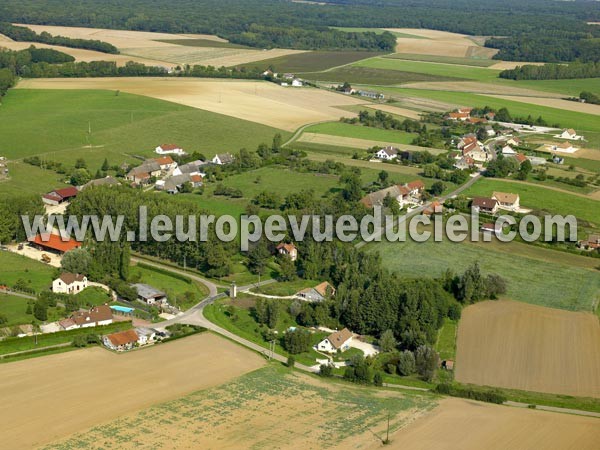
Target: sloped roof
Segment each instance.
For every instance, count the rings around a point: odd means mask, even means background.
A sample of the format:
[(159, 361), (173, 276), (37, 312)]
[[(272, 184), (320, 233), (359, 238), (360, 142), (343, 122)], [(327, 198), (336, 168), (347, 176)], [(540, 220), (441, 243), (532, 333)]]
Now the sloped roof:
[(78, 311), (72, 314), (71, 319), (78, 325), (82, 325), (88, 323), (96, 323), (102, 321), (110, 320), (113, 318), (112, 311), (110, 307), (106, 305), (100, 305), (90, 309), (89, 311)]
[(116, 347), (137, 342), (138, 336), (135, 330), (131, 329), (115, 333), (110, 334), (106, 336), (110, 341)]
[(328, 340), (335, 349), (341, 348), (349, 339), (353, 337), (353, 333), (345, 327), (344, 329), (335, 332), (328, 336)]
[(498, 202), (495, 199), (482, 197), (474, 197), (473, 200), (472, 205), (475, 207), (486, 209), (492, 209), (496, 207)]
[(335, 292), (335, 288), (328, 282), (326, 281), (321, 283), (314, 287), (314, 290), (324, 297), (328, 295), (328, 289), (331, 293)]
[(73, 249), (81, 246), (81, 243), (73, 239), (70, 239), (64, 242), (59, 235), (45, 233), (41, 235), (39, 234), (32, 238), (27, 239), (29, 242), (42, 247), (62, 252), (66, 252)]
[(75, 282), (75, 281), (80, 282), (84, 281), (85, 276), (80, 274), (75, 274), (68, 272), (63, 272), (59, 277), (65, 284), (69, 285)]
[(508, 203), (513, 204), (519, 199), (519, 195), (518, 194), (499, 192), (493, 192), (493, 196), (492, 197), (497, 200), (501, 203)]

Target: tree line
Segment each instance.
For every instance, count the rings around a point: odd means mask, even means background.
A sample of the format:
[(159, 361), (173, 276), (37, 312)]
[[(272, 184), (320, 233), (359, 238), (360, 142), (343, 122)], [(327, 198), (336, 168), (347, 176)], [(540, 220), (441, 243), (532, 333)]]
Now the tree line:
[(119, 53), (118, 49), (113, 45), (103, 41), (86, 39), (78, 39), (61, 36), (54, 36), (47, 32), (43, 32), (39, 34), (29, 28), (20, 26), (16, 26), (6, 22), (0, 22), (0, 33), (16, 41), (25, 42), (35, 42), (72, 48), (86, 49), (104, 53), (115, 54)]
[(541, 66), (531, 65), (518, 66), (514, 69), (503, 70), (498, 76), (501, 78), (516, 80), (540, 80), (563, 79), (592, 78), (600, 77), (600, 61), (583, 63), (581, 62), (576, 62), (569, 64), (546, 64)]

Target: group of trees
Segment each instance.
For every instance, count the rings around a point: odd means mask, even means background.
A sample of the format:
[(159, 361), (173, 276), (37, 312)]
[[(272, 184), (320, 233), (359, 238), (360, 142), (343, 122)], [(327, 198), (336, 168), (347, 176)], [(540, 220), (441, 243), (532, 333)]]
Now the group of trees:
[(393, 115), (384, 113), (383, 111), (378, 110), (373, 114), (366, 110), (359, 111), (358, 117), (350, 118), (341, 118), (340, 121), (349, 124), (357, 124), (359, 123), (365, 126), (385, 129), (389, 129), (415, 133), (421, 132), (424, 126), (419, 121), (408, 119), (402, 120), (396, 119)]
[(600, 104), (600, 95), (587, 91), (583, 91), (582, 93), (581, 91), (579, 98), (587, 103), (594, 104)]
[[(498, 77), (515, 80), (540, 80), (563, 79), (590, 78), (600, 77), (600, 61), (583, 63), (579, 62), (575, 62), (568, 64), (546, 64), (541, 66), (531, 65), (527, 65), (519, 66), (514, 69), (503, 70)], [(600, 48), (597, 50), (600, 52)]]
[(4, 244), (8, 242), (15, 241), (21, 242), (26, 240), (26, 237), (21, 220), (21, 215), (28, 215), (33, 221), (33, 216), (45, 214), (44, 206), (40, 196), (26, 194), (10, 195), (0, 195), (0, 211), (3, 211), (0, 215), (0, 243)]
[(31, 42), (35, 42), (66, 47), (92, 50), (104, 53), (115, 54), (119, 53), (117, 48), (111, 44), (97, 40), (83, 39), (77, 39), (60, 36), (54, 36), (47, 32), (43, 32), (39, 34), (26, 27), (16, 26), (6, 22), (0, 22), (0, 33), (16, 41)]

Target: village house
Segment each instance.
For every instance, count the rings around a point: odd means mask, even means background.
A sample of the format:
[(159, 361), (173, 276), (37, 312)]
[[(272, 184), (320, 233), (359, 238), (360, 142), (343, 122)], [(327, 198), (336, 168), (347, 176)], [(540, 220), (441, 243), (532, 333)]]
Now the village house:
[(52, 286), (52, 292), (58, 293), (73, 294), (79, 293), (88, 287), (88, 280), (86, 276), (79, 274), (75, 274), (68, 272), (63, 272), (58, 278), (53, 281)]
[(383, 148), (376, 152), (375, 156), (377, 159), (390, 161), (395, 159), (399, 156), (398, 155), (399, 150), (397, 148), (390, 146), (388, 146)]
[(517, 153), (511, 146), (507, 144), (503, 148), (502, 146), (502, 151), (501, 151), (503, 155), (513, 155)]
[(376, 100), (381, 100), (385, 99), (384, 94), (378, 92), (363, 90), (358, 90), (357, 92), (359, 96), (370, 98)]
[(475, 165), (475, 160), (472, 158), (468, 156), (463, 156), (465, 157), (461, 157), (455, 162), (454, 166), (456, 169), (463, 170), (468, 170), (472, 169)]
[(222, 154), (216, 154), (212, 160), (212, 164), (213, 163), (217, 165), (224, 165), (232, 163), (234, 160), (234, 156), (229, 153), (224, 153)]
[(135, 329), (137, 336), (138, 334), (138, 339), (137, 343), (141, 346), (146, 345), (152, 343), (156, 340), (157, 332), (154, 328), (139, 327)]
[(442, 214), (443, 212), (443, 204), (437, 201), (433, 201), (423, 212), (423, 214), (428, 216), (436, 214)]
[(112, 323), (113, 321), (112, 309), (106, 305), (100, 305), (87, 310), (80, 310), (73, 313), (70, 318), (59, 321), (59, 325), (66, 330), (66, 329), (85, 328), (108, 325)]
[(346, 328), (345, 328), (340, 331), (336, 331), (323, 340), (317, 344), (317, 350), (328, 353), (334, 353), (338, 351), (342, 352), (350, 348), (350, 344), (353, 338), (353, 333)]
[(181, 156), (186, 154), (185, 153), (182, 148), (174, 144), (162, 144), (155, 148), (155, 153), (161, 155), (173, 154)]
[(486, 152), (482, 143), (478, 141), (477, 136), (473, 134), (469, 134), (462, 137), (457, 145), (458, 149), (462, 151), (463, 157), (468, 157), (473, 159), (474, 161), (483, 162), (487, 161), (489, 157), (488, 153)]
[(574, 129), (570, 128), (571, 129), (564, 129), (560, 134), (553, 136), (556, 138), (572, 140), (583, 140), (584, 138), (583, 136), (579, 136)]
[(496, 132), (491, 125), (487, 125), (485, 128), (485, 131), (488, 137), (492, 137), (496, 136)]
[(302, 87), (303, 85), (303, 84), (302, 80), (296, 78), (292, 80), (291, 86), (294, 87)]
[(126, 176), (126, 180), (133, 182), (137, 184), (148, 184), (152, 177), (159, 177), (162, 173), (160, 165), (154, 160), (148, 160), (139, 166), (133, 168), (128, 172)]
[(468, 113), (454, 112), (450, 112), (446, 117), (447, 120), (460, 121), (466, 121), (470, 116), (470, 114)]
[(579, 247), (588, 250), (595, 250), (600, 248), (600, 235), (596, 234), (590, 234), (586, 240), (579, 241), (578, 244)]
[(124, 351), (131, 350), (138, 342), (139, 337), (135, 330), (131, 329), (103, 336), (103, 344), (108, 348), (115, 351)]
[(566, 141), (562, 143), (557, 145), (551, 145), (550, 148), (554, 151), (565, 153), (575, 153), (578, 149), (568, 142), (566, 142)]
[(497, 200), (499, 208), (508, 210), (513, 211), (518, 211), (520, 208), (520, 199), (519, 194), (508, 193), (500, 192), (493, 192), (492, 199)]
[(529, 159), (522, 153), (518, 153), (512, 156), (512, 158), (514, 158), (520, 166), (526, 161)]
[(176, 162), (171, 158), (173, 157), (166, 155), (168, 156), (164, 156), (157, 158), (153, 159), (159, 166), (162, 172), (169, 172), (170, 170), (174, 170), (177, 166), (177, 162)]
[(200, 175), (180, 174), (182, 175), (175, 175), (167, 178), (163, 180), (158, 180), (155, 184), (155, 188), (166, 192), (170, 194), (176, 194), (181, 191), (186, 183), (190, 183), (193, 189), (202, 185), (203, 179)]
[(506, 140), (506, 144), (516, 147), (520, 146), (522, 144), (522, 140), (521, 139), (517, 137), (511, 136)]
[(422, 194), (425, 188), (424, 182), (416, 180), (402, 185), (394, 185), (378, 191), (370, 193), (361, 199), (361, 203), (365, 206), (370, 209), (376, 206), (384, 206), (385, 199), (389, 196), (391, 198), (396, 200), (401, 208), (410, 203), (420, 203)]
[(297, 296), (311, 302), (321, 302), (328, 298), (335, 296), (336, 289), (328, 282), (322, 282), (316, 286), (299, 291), (296, 295)]
[(190, 176), (195, 175), (199, 175), (203, 177), (206, 175), (201, 171), (201, 167), (209, 164), (204, 161), (200, 160), (196, 160), (179, 166), (174, 169), (172, 174), (173, 176), (185, 174), (189, 174)]
[(72, 186), (64, 188), (55, 190), (43, 195), (41, 200), (46, 204), (56, 206), (65, 202), (69, 201), (77, 196), (79, 191), (76, 187)]
[(137, 292), (138, 300), (149, 305), (168, 305), (167, 298), (165, 293), (149, 285), (141, 283), (137, 283), (131, 285)]
[(472, 201), (472, 208), (477, 211), (491, 214), (495, 214), (497, 211), (499, 206), (497, 200), (491, 198), (479, 197), (475, 197)]
[(277, 251), (280, 255), (284, 255), (289, 257), (291, 261), (296, 261), (298, 256), (298, 252), (296, 246), (292, 243), (283, 243), (283, 242), (278, 244), (276, 248)]

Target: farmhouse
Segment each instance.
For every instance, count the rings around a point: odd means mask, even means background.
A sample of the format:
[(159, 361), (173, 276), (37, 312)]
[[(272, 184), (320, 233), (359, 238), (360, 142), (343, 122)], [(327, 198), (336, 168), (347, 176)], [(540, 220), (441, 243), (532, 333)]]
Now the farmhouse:
[(519, 147), (522, 143), (521, 139), (517, 137), (510, 137), (506, 142), (506, 144), (517, 147), (518, 145)]
[(138, 342), (139, 337), (135, 330), (127, 330), (119, 332), (110, 334), (103, 337), (103, 342), (106, 347), (112, 350), (119, 351), (124, 351), (132, 349)]
[(68, 187), (66, 188), (58, 189), (50, 192), (42, 196), (42, 201), (47, 204), (55, 206), (68, 201), (76, 197), (78, 193), (78, 189), (75, 187)]
[(157, 147), (156, 146), (155, 152), (160, 155), (175, 154), (180, 156), (185, 155), (185, 153), (182, 148), (174, 144), (162, 144)]
[(399, 150), (397, 148), (390, 146), (388, 146), (381, 149), (375, 154), (376, 158), (383, 160), (393, 160), (397, 158)]
[(587, 240), (583, 240), (578, 242), (579, 247), (584, 249), (591, 250), (599, 249), (600, 247), (600, 235), (596, 234), (589, 234)]
[(394, 185), (378, 191), (370, 193), (361, 199), (361, 203), (369, 209), (378, 206), (384, 206), (385, 200), (388, 196), (398, 202), (401, 208), (408, 203), (419, 203), (421, 200), (421, 195), (425, 188), (424, 182), (416, 180), (403, 185)]
[(498, 207), (504, 209), (515, 211), (519, 210), (520, 206), (520, 198), (518, 194), (507, 193), (501, 192), (493, 192), (492, 198), (498, 202)]
[(336, 331), (323, 340), (317, 344), (317, 350), (328, 353), (334, 353), (338, 351), (344, 351), (350, 348), (349, 345), (353, 338), (353, 333), (346, 328), (345, 328), (340, 331)]
[(366, 97), (377, 100), (383, 100), (384, 98), (384, 94), (378, 92), (363, 90), (358, 90), (358, 95), (365, 97)]
[(177, 164), (170, 156), (166, 155), (168, 156), (164, 156), (157, 158), (153, 160), (158, 164), (160, 168), (163, 172), (167, 172), (177, 167)]
[(319, 302), (323, 301), (328, 298), (335, 296), (336, 289), (328, 282), (323, 282), (314, 287), (301, 290), (296, 295), (308, 301), (315, 302)]
[(470, 113), (454, 112), (450, 112), (446, 118), (447, 120), (460, 121), (465, 121), (470, 117)]
[(512, 158), (513, 158), (518, 162), (519, 166), (523, 164), (524, 162), (528, 160), (528, 158), (522, 153), (518, 153), (512, 156)]
[(291, 86), (294, 87), (301, 87), (303, 86), (303, 82), (299, 79), (296, 78), (292, 80)]
[(207, 164), (205, 161), (200, 160), (196, 160), (179, 166), (174, 169), (172, 175), (176, 176), (177, 175), (185, 174), (194, 175), (200, 175), (204, 178), (205, 174), (199, 170), (201, 167)]
[(75, 274), (68, 272), (63, 272), (58, 278), (53, 281), (52, 287), (52, 291), (56, 293), (76, 294), (82, 291), (88, 287), (88, 281), (86, 276), (79, 274)]
[(216, 154), (212, 160), (213, 163), (219, 165), (224, 165), (232, 163), (234, 160), (234, 156), (229, 153), (226, 153), (222, 154)]
[(497, 213), (498, 207), (498, 201), (494, 199), (490, 198), (480, 197), (474, 197), (472, 203), (472, 208), (479, 212), (483, 212), (493, 214)]
[(73, 239), (63, 240), (60, 235), (44, 233), (45, 234), (40, 234), (28, 239), (29, 244), (41, 250), (53, 251), (51, 252), (62, 254), (68, 251), (81, 246), (81, 243)]
[(556, 138), (572, 140), (583, 140), (584, 138), (583, 136), (579, 136), (574, 129), (570, 128), (571, 129), (565, 129), (558, 135), (553, 136)]
[(298, 252), (296, 246), (292, 243), (279, 243), (276, 248), (279, 254), (282, 255), (288, 256), (291, 260), (292, 261), (296, 261), (298, 256)]
[(491, 125), (487, 125), (485, 128), (485, 131), (488, 137), (492, 137), (496, 136), (496, 132)]
[(157, 332), (154, 328), (139, 327), (135, 329), (138, 336), (138, 341), (137, 341), (139, 345), (145, 345), (153, 342), (156, 340)]
[(172, 176), (164, 180), (158, 180), (155, 184), (156, 189), (164, 191), (171, 194), (176, 194), (181, 191), (186, 183), (191, 183), (192, 187), (197, 187), (202, 185), (202, 177), (198, 175), (181, 174)]
[(158, 177), (162, 174), (161, 166), (154, 160), (148, 160), (139, 166), (135, 167), (128, 172), (126, 176), (126, 180), (139, 184), (149, 184), (151, 177)]
[(158, 304), (165, 305), (167, 304), (167, 298), (165, 293), (149, 285), (140, 283), (130, 285), (137, 290), (138, 300), (150, 305)]
[(454, 165), (455, 168), (461, 170), (468, 170), (474, 167), (475, 165), (475, 160), (472, 158), (468, 156), (464, 156), (464, 157), (459, 158)]
[(560, 144), (551, 146), (552, 150), (565, 153), (575, 153), (578, 149), (568, 142), (564, 141), (566, 142), (564, 142)]
[(112, 309), (106, 305), (100, 305), (87, 310), (81, 310), (73, 313), (70, 318), (74, 323), (77, 328), (86, 328), (111, 324), (113, 321)]
[(513, 155), (517, 153), (511, 146), (507, 144), (502, 149), (502, 154), (505, 155)]

